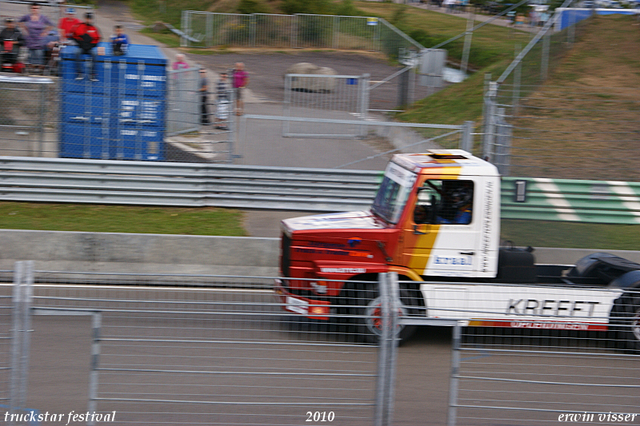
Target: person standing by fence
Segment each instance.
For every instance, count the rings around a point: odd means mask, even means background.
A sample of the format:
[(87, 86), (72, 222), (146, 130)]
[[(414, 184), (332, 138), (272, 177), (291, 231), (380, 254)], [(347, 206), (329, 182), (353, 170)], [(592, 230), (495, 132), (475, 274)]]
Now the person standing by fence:
[(235, 93), (236, 99), (236, 115), (242, 115), (244, 112), (244, 107), (243, 92), (249, 81), (248, 75), (244, 67), (244, 63), (238, 62), (236, 64), (232, 74), (232, 82)]
[(176, 60), (172, 65), (172, 69), (174, 70), (187, 69), (189, 68), (189, 64), (185, 61), (185, 55), (183, 54), (177, 54), (176, 56)]
[(200, 81), (199, 90), (201, 97), (201, 125), (209, 125), (208, 103), (208, 82), (206, 74), (206, 69), (200, 69)]
[(44, 69), (43, 57), (44, 53), (44, 38), (54, 26), (50, 20), (45, 16), (40, 14), (40, 4), (33, 2), (30, 6), (30, 14), (25, 15), (19, 20), (22, 31), (25, 36), (26, 45), (29, 50), (29, 62), (32, 67)]

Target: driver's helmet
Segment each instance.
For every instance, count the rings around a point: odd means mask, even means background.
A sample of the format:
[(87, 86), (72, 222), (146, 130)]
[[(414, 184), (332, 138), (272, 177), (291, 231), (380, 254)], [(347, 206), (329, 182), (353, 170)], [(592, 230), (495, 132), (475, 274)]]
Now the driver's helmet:
[(466, 205), (470, 204), (472, 199), (472, 188), (465, 185), (461, 185), (453, 189), (450, 194), (452, 201), (452, 207), (455, 209), (459, 209)]

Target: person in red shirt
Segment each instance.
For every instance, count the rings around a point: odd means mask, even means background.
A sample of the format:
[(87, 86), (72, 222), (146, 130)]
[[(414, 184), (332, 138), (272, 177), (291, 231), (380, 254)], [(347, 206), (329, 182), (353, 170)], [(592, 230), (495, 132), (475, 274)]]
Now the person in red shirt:
[(242, 115), (244, 112), (244, 107), (243, 92), (249, 81), (249, 77), (242, 62), (237, 62), (235, 68), (232, 72), (232, 82), (236, 95), (236, 115)]
[(89, 72), (91, 81), (98, 81), (95, 69), (96, 54), (95, 49), (101, 38), (99, 31), (93, 24), (93, 13), (85, 13), (85, 21), (78, 24), (73, 28), (72, 38), (77, 44), (79, 48), (76, 52), (76, 71), (77, 73), (76, 80), (81, 80), (84, 78), (82, 70), (82, 54), (91, 54), (91, 60), (89, 66)]
[(68, 8), (66, 11), (66, 16), (60, 19), (58, 26), (59, 30), (60, 40), (63, 43), (72, 38), (73, 30), (76, 26), (82, 22), (81, 20), (76, 17), (74, 8)]

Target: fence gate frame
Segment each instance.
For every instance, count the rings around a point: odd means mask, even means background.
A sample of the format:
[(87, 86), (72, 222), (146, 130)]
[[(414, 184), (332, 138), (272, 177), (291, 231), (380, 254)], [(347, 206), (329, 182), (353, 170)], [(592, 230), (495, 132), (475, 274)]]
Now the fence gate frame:
[[(284, 99), (283, 118), (304, 118), (294, 115), (298, 107), (318, 108), (309, 104), (305, 105), (298, 102), (292, 93), (298, 90), (307, 93), (311, 92), (316, 93), (320, 96), (327, 93), (338, 91), (336, 87), (344, 81), (349, 86), (356, 86), (355, 107), (353, 111), (341, 109), (331, 109), (337, 105), (323, 103), (321, 110), (330, 111), (342, 111), (352, 115), (363, 121), (367, 120), (367, 113), (369, 109), (369, 83), (370, 75), (366, 73), (360, 76), (350, 75), (299, 74), (292, 73), (285, 75), (284, 88)], [(336, 134), (312, 133), (299, 133), (291, 132), (289, 120), (283, 121), (282, 137), (309, 138), (357, 138), (366, 136), (367, 132), (366, 126), (357, 124), (356, 131), (349, 133)], [(293, 87), (297, 84), (301, 83), (314, 89)], [(313, 117), (309, 117), (309, 121), (314, 122)], [(355, 99), (352, 96), (351, 101)]]
[[(92, 309), (52, 308), (37, 308), (33, 306), (34, 261), (20, 261), (15, 264), (13, 295), (12, 336), (10, 391), (10, 399), (8, 411), (10, 415), (8, 425), (12, 426), (23, 422), (16, 422), (17, 415), (26, 413), (28, 378), (31, 343), (32, 315), (57, 316), (92, 316), (92, 342), (89, 381), (89, 390), (87, 411), (92, 413), (97, 411), (97, 405), (98, 373), (102, 316), (101, 312)], [(88, 417), (86, 425), (92, 426), (96, 424), (94, 418)]]

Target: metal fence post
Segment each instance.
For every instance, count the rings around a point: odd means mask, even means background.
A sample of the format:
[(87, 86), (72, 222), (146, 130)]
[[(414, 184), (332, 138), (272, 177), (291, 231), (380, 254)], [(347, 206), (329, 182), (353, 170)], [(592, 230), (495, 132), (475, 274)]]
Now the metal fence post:
[(297, 14), (293, 15), (292, 30), (291, 44), (291, 48), (297, 48), (298, 25), (299, 21), (299, 16), (300, 15)]
[(23, 408), (26, 406), (28, 377), (28, 366), (30, 354), (30, 343), (31, 323), (31, 306), (33, 295), (33, 261), (25, 261), (23, 280), (21, 287), (22, 287), (22, 310), (21, 314), (22, 318), (21, 322), (22, 332), (20, 360), (20, 383), (18, 403), (18, 408)]
[(474, 20), (474, 12), (469, 12), (469, 17), (467, 21), (467, 26), (465, 36), (463, 51), (461, 67), (461, 71), (463, 75), (466, 75), (468, 63), (469, 56), (470, 54), (471, 42), (473, 34)]
[[(495, 131), (495, 108), (496, 110), (495, 101), (498, 87), (497, 82), (493, 82), (489, 81), (488, 88), (485, 93), (484, 99), (485, 115), (484, 131), (483, 154), (483, 158), (492, 161), (494, 147)], [(490, 75), (485, 76), (490, 79)]]
[(541, 81), (545, 81), (548, 77), (549, 60), (550, 48), (550, 36), (548, 33), (543, 36), (543, 45), (541, 55), (542, 55), (541, 60)]
[(385, 273), (379, 275), (379, 291), (381, 307), (382, 331), (379, 343), (378, 372), (377, 377), (374, 426), (388, 426), (392, 425), (395, 383), (395, 372), (397, 353), (397, 332), (399, 303), (398, 298), (398, 279), (396, 273)]
[(205, 46), (208, 47), (212, 47), (214, 44), (213, 36), (214, 36), (213, 22), (214, 16), (213, 14), (210, 14), (206, 15), (206, 22), (205, 41), (206, 39)]
[(495, 159), (494, 163), (502, 176), (509, 176), (510, 172), (510, 158), (512, 133), (511, 128), (512, 126), (507, 123), (504, 118), (506, 113), (504, 108), (496, 108), (495, 131), (496, 135), (495, 140), (495, 152), (494, 150)]
[[(89, 393), (88, 412), (97, 412), (98, 383), (99, 375), (98, 369), (99, 367), (100, 347), (102, 316), (100, 312), (94, 312), (92, 316), (92, 344), (91, 367), (89, 379)], [(87, 423), (88, 426), (92, 426), (96, 423), (92, 420)]]
[[(31, 328), (31, 304), (33, 288), (33, 261), (16, 262), (14, 272), (12, 335), (11, 380), (10, 389), (10, 402), (9, 413), (15, 414), (24, 409), (26, 404), (30, 339), (29, 333)], [(12, 418), (8, 424), (15, 424)]]
[(187, 21), (187, 16), (188, 12), (187, 10), (183, 10), (181, 16), (181, 26), (182, 34), (180, 38), (180, 46), (183, 47), (187, 47), (187, 43), (186, 32), (188, 30)]
[(460, 368), (460, 358), (461, 330), (461, 326), (457, 324), (453, 327), (452, 346), (451, 373), (450, 379), (449, 400), (449, 405), (447, 422), (447, 426), (456, 426), (456, 414), (458, 391)]
[[(21, 342), (22, 336), (21, 331), (23, 328), (21, 324), (22, 318), (21, 314), (22, 302), (22, 289), (21, 285), (24, 268), (24, 262), (16, 262), (14, 270), (13, 304), (12, 321), (12, 344), (11, 367), (11, 372), (9, 396), (9, 413), (16, 414), (19, 407), (18, 402), (20, 375), (20, 358)], [(12, 419), (9, 423), (11, 425), (15, 424)]]
[(461, 136), (460, 148), (468, 152), (473, 152), (473, 135), (474, 121), (465, 121)]
[[(360, 119), (364, 121), (367, 119), (367, 115), (369, 108), (369, 90), (370, 86), (369, 82), (370, 78), (370, 74), (366, 73), (362, 75), (360, 83), (358, 90), (359, 94), (359, 103), (360, 103), (358, 111), (360, 116)], [(366, 125), (361, 125), (358, 133), (360, 137), (365, 137), (368, 131)]]
[(45, 116), (46, 110), (45, 106), (46, 98), (46, 87), (43, 83), (40, 86), (40, 102), (38, 126), (39, 139), (39, 143), (38, 147), (37, 152), (38, 157), (41, 157), (43, 152), (44, 139), (45, 123)]
[[(522, 69), (522, 60), (517, 65), (514, 71), (513, 83), (512, 102), (512, 107), (513, 115), (517, 114), (518, 107), (520, 95), (520, 89)], [(517, 57), (521, 48), (521, 45), (516, 45), (515, 50), (516, 48), (516, 57)]]

